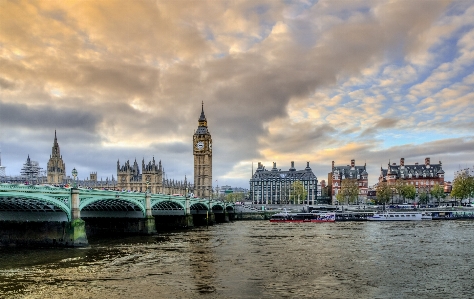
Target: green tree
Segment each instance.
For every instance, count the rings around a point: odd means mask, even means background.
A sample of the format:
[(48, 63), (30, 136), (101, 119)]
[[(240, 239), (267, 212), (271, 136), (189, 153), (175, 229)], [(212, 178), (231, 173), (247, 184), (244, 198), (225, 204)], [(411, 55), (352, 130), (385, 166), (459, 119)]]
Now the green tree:
[(245, 197), (245, 193), (227, 193), (229, 194), (225, 194), (224, 201), (229, 202), (233, 202), (233, 203), (241, 201), (243, 201)]
[(304, 202), (307, 196), (307, 192), (305, 188), (304, 187), (303, 183), (299, 181), (295, 181), (291, 186), (291, 190), (290, 201), (294, 204), (298, 204)]
[(427, 190), (424, 188), (420, 188), (419, 191), (418, 195), (419, 201), (420, 203), (425, 204), (427, 203), (429, 198), (429, 194)]
[(356, 179), (343, 179), (341, 183), (341, 187), (340, 191), (341, 197), (343, 203), (351, 204), (352, 203), (357, 202), (358, 197), (359, 193), (359, 189), (358, 184)]
[(443, 200), (446, 196), (444, 192), (444, 186), (442, 186), (437, 183), (433, 186), (433, 187), (430, 192), (433, 198), (434, 197), (437, 201), (439, 207), (440, 203), (440, 199), (443, 198)]
[(461, 203), (463, 201), (462, 200), (473, 196), (474, 194), (474, 178), (468, 174), (466, 173), (462, 173), (455, 178), (453, 182), (453, 186), (451, 194), (452, 198), (459, 199)]
[(389, 203), (392, 190), (389, 185), (385, 182), (379, 182), (376, 188), (376, 194), (377, 202), (380, 204), (384, 204)]
[(403, 191), (406, 185), (404, 181), (400, 179), (398, 179), (397, 181), (396, 179), (394, 186), (393, 184), (393, 189), (396, 191), (397, 195), (398, 203), (400, 203), (400, 197), (403, 197), (404, 199), (403, 192)]
[(403, 188), (402, 192), (403, 194), (403, 198), (409, 199), (413, 201), (416, 197), (416, 189), (414, 185), (408, 184)]

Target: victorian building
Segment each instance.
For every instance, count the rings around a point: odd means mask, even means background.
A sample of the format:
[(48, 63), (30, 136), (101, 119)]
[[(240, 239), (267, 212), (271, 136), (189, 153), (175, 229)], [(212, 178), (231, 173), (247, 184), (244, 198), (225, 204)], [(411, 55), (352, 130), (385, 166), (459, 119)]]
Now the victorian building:
[(305, 201), (309, 204), (315, 204), (317, 197), (317, 189), (318, 181), (310, 167), (308, 161), (305, 170), (296, 170), (293, 160), (290, 168), (287, 172), (277, 168), (275, 161), (273, 164), (273, 168), (270, 170), (266, 170), (262, 163), (258, 161), (258, 167), (250, 180), (250, 198), (254, 204), (281, 204), (288, 203), (294, 191), (293, 189), (294, 183), (298, 181), (302, 183), (307, 196)]
[(161, 162), (160, 160), (157, 165), (154, 158), (146, 165), (143, 158), (142, 163), (141, 172), (136, 159), (132, 165), (128, 160), (124, 165), (120, 165), (120, 161), (117, 161), (117, 188), (121, 190), (125, 190), (141, 192), (162, 193), (163, 189), (163, 172)]
[(343, 180), (350, 179), (355, 180), (359, 189), (359, 200), (366, 200), (367, 196), (368, 188), (368, 174), (366, 170), (366, 163), (362, 166), (355, 166), (355, 159), (352, 159), (350, 165), (344, 166), (335, 166), (334, 160), (332, 163), (332, 171), (328, 175), (328, 191), (331, 198), (332, 204), (336, 204), (336, 196), (340, 190), (342, 185)]
[(66, 169), (65, 164), (60, 153), (60, 148), (57, 139), (56, 131), (55, 129), (54, 143), (53, 141), (52, 153), (49, 160), (47, 164), (47, 180), (48, 184), (63, 184), (66, 178)]
[(213, 191), (212, 188), (212, 140), (211, 135), (208, 130), (207, 121), (204, 112), (202, 102), (202, 109), (200, 117), (198, 121), (198, 127), (193, 136), (194, 173), (194, 196), (201, 198), (209, 198)]
[(392, 163), (393, 164), (388, 163), (387, 169), (380, 168), (379, 182), (386, 182), (390, 185), (394, 185), (397, 180), (402, 180), (406, 184), (410, 184), (415, 186), (417, 192), (421, 189), (428, 191), (436, 184), (444, 186), (444, 172), (441, 161), (437, 164), (431, 164), (428, 156), (423, 164), (416, 163), (411, 165), (406, 165), (404, 157), (400, 159), (400, 164)]

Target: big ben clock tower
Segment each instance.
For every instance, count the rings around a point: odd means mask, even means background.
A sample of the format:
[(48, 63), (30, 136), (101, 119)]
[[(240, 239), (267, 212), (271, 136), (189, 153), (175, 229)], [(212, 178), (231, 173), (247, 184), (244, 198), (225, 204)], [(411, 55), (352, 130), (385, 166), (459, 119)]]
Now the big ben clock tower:
[(207, 126), (207, 121), (204, 112), (202, 102), (202, 111), (198, 123), (198, 127), (193, 136), (194, 173), (194, 195), (200, 198), (209, 198), (212, 191), (212, 139)]

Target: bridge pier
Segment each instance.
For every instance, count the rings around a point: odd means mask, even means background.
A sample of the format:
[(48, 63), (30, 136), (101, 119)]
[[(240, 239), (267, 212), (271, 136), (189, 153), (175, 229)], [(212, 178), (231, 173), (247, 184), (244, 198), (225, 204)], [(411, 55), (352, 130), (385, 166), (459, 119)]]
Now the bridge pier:
[(66, 241), (67, 244), (72, 247), (84, 247), (89, 245), (88, 242), (85, 226), (85, 222), (80, 218), (79, 199), (79, 190), (75, 188), (71, 188), (71, 215), (72, 221), (66, 224), (66, 230), (67, 234), (66, 239), (70, 241)]
[(146, 192), (145, 201), (146, 211), (146, 215), (145, 219), (141, 220), (140, 223), (140, 232), (146, 234), (152, 234), (156, 233), (156, 226), (155, 219), (152, 214), (151, 205), (151, 194), (148, 192)]
[(183, 227), (193, 227), (194, 225), (193, 217), (191, 213), (190, 206), (190, 200), (187, 196), (187, 194), (186, 193), (185, 200), (185, 211)]
[(66, 227), (65, 246), (72, 247), (85, 247), (89, 245), (87, 237), (85, 225), (85, 221), (81, 219), (76, 219), (69, 222), (66, 225)]

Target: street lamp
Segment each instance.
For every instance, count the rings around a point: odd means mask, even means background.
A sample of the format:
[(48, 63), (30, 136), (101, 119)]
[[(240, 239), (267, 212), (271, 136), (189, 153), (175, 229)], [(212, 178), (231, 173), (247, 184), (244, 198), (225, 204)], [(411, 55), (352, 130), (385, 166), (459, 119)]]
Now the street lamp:
[(76, 178), (78, 174), (77, 170), (74, 168), (72, 171), (72, 175), (74, 179), (73, 188), (77, 188), (76, 179)]
[(152, 193), (149, 191), (150, 181), (148, 178), (145, 183), (146, 183), (146, 192), (149, 192)]

